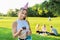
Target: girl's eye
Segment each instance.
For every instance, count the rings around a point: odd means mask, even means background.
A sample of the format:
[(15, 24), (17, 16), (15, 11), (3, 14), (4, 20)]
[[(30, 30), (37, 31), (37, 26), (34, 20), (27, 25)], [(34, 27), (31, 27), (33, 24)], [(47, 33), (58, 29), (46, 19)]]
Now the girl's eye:
[(27, 14), (22, 13), (22, 14), (27, 15)]
[(25, 15), (27, 15), (26, 13)]
[(24, 14), (23, 11), (22, 14)]

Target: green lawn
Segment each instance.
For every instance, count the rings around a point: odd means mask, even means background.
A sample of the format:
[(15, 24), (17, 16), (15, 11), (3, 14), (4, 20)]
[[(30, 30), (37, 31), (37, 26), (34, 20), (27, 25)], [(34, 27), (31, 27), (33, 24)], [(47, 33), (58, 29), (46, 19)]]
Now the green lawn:
[[(48, 18), (36, 17), (28, 17), (27, 19), (30, 23), (31, 28), (32, 32), (32, 39), (35, 40), (60, 40), (60, 17), (52, 18), (52, 21), (48, 21)], [(18, 18), (16, 17), (0, 17), (0, 40), (17, 40), (17, 38), (14, 39), (12, 36), (12, 29), (11, 31), (12, 27), (11, 26), (13, 21), (14, 21)], [(47, 36), (49, 35), (45, 36), (42, 36), (35, 33), (35, 28), (36, 24), (40, 24), (40, 26), (41, 28), (43, 24), (46, 24), (47, 30), (50, 31), (50, 25), (51, 25), (55, 26), (53, 27), (56, 28), (59, 34), (58, 36)]]

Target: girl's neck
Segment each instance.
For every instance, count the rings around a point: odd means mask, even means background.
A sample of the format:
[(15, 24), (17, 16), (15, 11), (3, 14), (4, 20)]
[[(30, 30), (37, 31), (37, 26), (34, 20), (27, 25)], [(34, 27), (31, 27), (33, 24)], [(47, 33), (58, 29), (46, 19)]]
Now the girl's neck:
[(24, 19), (18, 18), (18, 20), (22, 20)]

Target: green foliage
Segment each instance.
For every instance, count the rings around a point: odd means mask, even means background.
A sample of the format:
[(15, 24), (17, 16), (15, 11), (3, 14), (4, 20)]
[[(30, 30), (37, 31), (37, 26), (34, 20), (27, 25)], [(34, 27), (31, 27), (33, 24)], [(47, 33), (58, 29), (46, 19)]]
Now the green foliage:
[[(28, 16), (31, 17), (41, 17), (39, 16), (44, 17), (52, 16), (50, 17), (60, 16), (60, 1), (58, 0), (48, 0), (50, 1), (45, 1), (41, 4), (36, 4), (33, 6), (28, 8)], [(7, 16), (16, 17), (17, 15), (17, 11), (18, 13), (19, 9), (15, 9), (15, 11), (12, 10), (14, 9), (9, 9), (8, 13), (7, 11)], [(1, 15), (1, 14), (0, 13), (0, 15)]]
[(0, 13), (0, 16), (2, 16), (2, 13)]
[(35, 17), (39, 15), (36, 11), (31, 8), (28, 8), (28, 16), (31, 17)]
[(56, 16), (60, 16), (60, 10), (59, 12), (60, 8), (60, 1), (58, 0), (49, 0), (48, 5), (48, 7), (47, 7), (49, 11), (50, 11)]
[(17, 17), (17, 12), (20, 10), (17, 9), (16, 8), (14, 12), (13, 9), (10, 9), (7, 13), (7, 15), (13, 17)]

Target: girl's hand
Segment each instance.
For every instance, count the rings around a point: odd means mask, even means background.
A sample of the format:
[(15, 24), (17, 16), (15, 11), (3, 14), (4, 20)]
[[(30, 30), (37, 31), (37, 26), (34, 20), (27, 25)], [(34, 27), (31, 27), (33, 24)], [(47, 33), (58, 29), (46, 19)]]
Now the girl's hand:
[(28, 30), (27, 35), (31, 35), (31, 32), (29, 31)]
[(22, 27), (19, 31), (20, 34), (23, 29), (22, 30)]
[(17, 32), (20, 34), (17, 35), (21, 35), (21, 33), (23, 29), (21, 29)]

